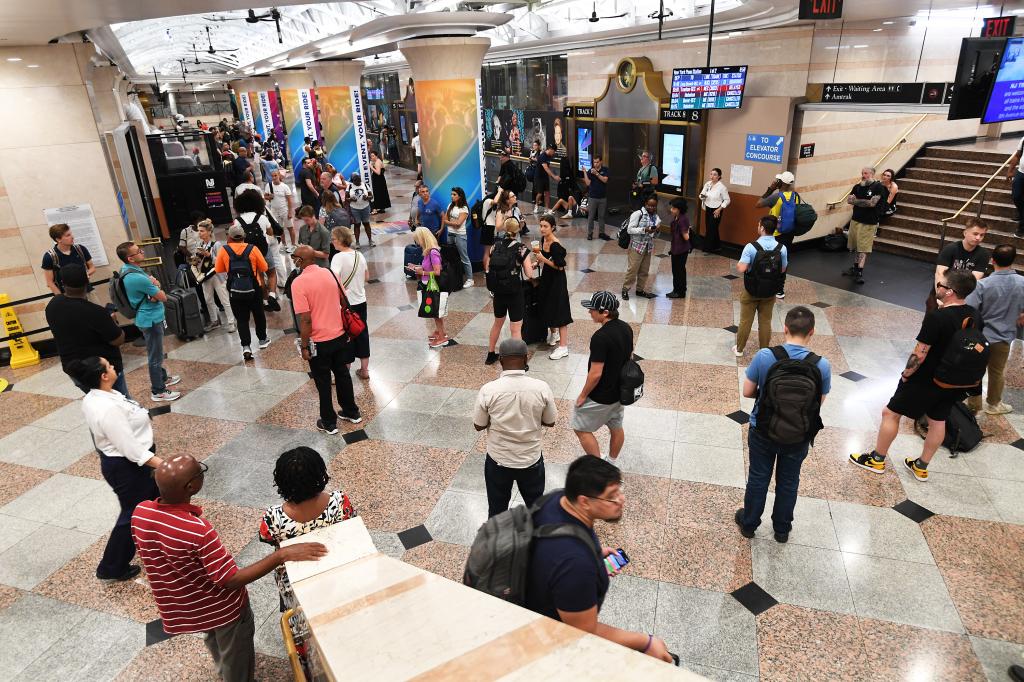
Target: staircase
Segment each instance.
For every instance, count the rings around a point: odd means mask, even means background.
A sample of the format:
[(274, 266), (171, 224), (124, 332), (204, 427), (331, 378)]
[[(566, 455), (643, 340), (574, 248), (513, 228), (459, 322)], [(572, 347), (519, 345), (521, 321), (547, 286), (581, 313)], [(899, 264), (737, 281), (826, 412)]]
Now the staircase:
[[(897, 199), (897, 212), (881, 224), (874, 246), (876, 250), (934, 262), (939, 250), (942, 218), (951, 216), (972, 196), (1010, 155), (999, 152), (981, 151), (963, 147), (927, 146), (907, 167), (903, 177), (896, 180), (900, 190)], [(981, 216), (990, 229), (983, 245), (990, 248), (1006, 243), (1015, 245), (1019, 252), (1016, 262), (1018, 270), (1024, 271), (1024, 239), (1015, 237), (1017, 227), (1015, 207), (1012, 202), (1010, 182), (1005, 181), (1005, 168), (986, 190)], [(946, 243), (961, 239), (963, 225), (966, 219), (977, 214), (980, 196), (948, 227)]]

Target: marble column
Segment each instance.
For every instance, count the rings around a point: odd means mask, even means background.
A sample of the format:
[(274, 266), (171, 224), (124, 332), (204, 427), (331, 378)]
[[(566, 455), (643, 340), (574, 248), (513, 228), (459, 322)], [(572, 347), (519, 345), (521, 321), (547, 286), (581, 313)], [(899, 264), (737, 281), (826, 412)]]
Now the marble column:
[(371, 183), (366, 128), (360, 87), (364, 63), (360, 61), (314, 63), (307, 67), (314, 78), (324, 146), (328, 160), (346, 179), (356, 172), (362, 176), (364, 186), (370, 187)]
[(305, 137), (320, 139), (319, 123), (312, 75), (306, 69), (273, 72), (269, 75), (275, 80), (280, 94), (280, 102), (285, 128), (285, 135), (289, 158), (296, 175), (305, 157), (303, 146)]

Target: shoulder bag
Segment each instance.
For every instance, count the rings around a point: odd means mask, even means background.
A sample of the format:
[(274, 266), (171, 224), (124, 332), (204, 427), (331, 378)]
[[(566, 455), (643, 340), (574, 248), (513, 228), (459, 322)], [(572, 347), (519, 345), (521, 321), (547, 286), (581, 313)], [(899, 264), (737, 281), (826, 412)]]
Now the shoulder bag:
[(341, 305), (341, 314), (344, 327), (344, 332), (346, 337), (349, 341), (353, 341), (363, 333), (366, 329), (366, 323), (358, 314), (351, 309), (347, 297), (337, 276), (328, 268), (335, 280), (339, 290)]

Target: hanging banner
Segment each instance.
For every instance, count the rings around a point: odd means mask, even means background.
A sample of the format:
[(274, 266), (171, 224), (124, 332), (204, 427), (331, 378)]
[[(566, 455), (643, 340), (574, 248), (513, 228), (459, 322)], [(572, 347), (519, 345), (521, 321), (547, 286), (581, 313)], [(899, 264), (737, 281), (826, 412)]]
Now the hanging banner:
[(294, 89), (281, 89), (280, 95), (281, 110), (286, 127), (285, 137), (289, 158), (292, 163), (294, 175), (297, 175), (301, 169), (302, 164), (305, 157), (304, 144), (305, 131), (300, 100), (300, 90)]
[(263, 93), (255, 92), (248, 92), (246, 95), (250, 108), (250, 112), (253, 120), (251, 126), (254, 134), (258, 134), (261, 140), (266, 139), (266, 127), (262, 116), (260, 98)]
[(278, 133), (274, 114), (276, 108), (276, 93), (272, 92), (258, 92), (258, 108), (263, 128), (263, 137), (265, 141), (271, 132)]
[(359, 167), (359, 172), (363, 179), (364, 186), (370, 188), (372, 181), (370, 167), (368, 142), (365, 115), (361, 95), (358, 89), (351, 89), (351, 104), (353, 115), (353, 125), (355, 133), (356, 145)]
[(242, 121), (252, 128), (254, 123), (251, 101), (247, 92), (242, 92), (238, 94), (238, 98), (241, 105), (241, 109)]
[(321, 138), (316, 101), (315, 91), (312, 89), (302, 89), (298, 90), (301, 121), (303, 127), (304, 135), (316, 140)]
[(369, 183), (369, 165), (367, 156), (364, 126), (361, 113), (361, 102), (357, 92), (347, 86), (329, 86), (318, 89), (317, 97), (323, 129), (324, 146), (328, 161), (346, 178), (357, 172), (362, 176), (365, 184)]
[(465, 191), (468, 203), (472, 204), (483, 195), (483, 179), (480, 166), (480, 140), (476, 79), (423, 81), (416, 82), (417, 109), (424, 180), (432, 193), (444, 201), (452, 187), (460, 187)]

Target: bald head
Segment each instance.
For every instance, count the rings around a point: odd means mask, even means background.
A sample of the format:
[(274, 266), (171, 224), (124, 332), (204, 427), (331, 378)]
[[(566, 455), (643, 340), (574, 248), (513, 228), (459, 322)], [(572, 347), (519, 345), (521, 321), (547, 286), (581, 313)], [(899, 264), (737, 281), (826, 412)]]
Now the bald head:
[(161, 499), (167, 504), (178, 504), (187, 502), (203, 487), (203, 477), (204, 469), (192, 455), (179, 455), (165, 461), (155, 472), (155, 481), (160, 491)]
[(310, 265), (315, 263), (316, 258), (314, 249), (308, 245), (299, 245), (292, 254), (293, 261), (297, 268), (301, 270)]

